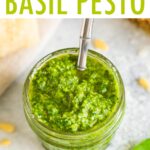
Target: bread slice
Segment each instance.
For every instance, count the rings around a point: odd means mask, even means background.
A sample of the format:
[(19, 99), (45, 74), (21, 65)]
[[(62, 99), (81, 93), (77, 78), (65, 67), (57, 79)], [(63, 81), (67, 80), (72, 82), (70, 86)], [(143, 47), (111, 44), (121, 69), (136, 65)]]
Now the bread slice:
[(138, 24), (138, 26), (142, 27), (143, 29), (150, 33), (150, 19), (145, 19), (139, 18), (141, 19), (133, 19), (131, 20)]
[(38, 26), (37, 21), (33, 19), (1, 19), (0, 22), (0, 58), (4, 57), (18, 50), (20, 50), (23, 48), (28, 48), (33, 46), (39, 41), (39, 37)]

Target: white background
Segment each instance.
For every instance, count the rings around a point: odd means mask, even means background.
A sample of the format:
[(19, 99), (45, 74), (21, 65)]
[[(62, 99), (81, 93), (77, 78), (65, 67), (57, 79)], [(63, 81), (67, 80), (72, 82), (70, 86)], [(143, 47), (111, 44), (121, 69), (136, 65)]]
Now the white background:
[[(83, 4), (82, 15), (78, 15), (77, 12), (77, 6), (78, 0), (62, 0), (62, 10), (65, 10), (69, 13), (66, 15), (61, 15), (57, 14), (58, 5), (57, 4), (57, 0), (54, 0), (54, 13), (53, 15), (48, 13), (49, 11), (49, 1), (52, 1), (50, 0), (43, 0), (46, 4), (46, 12), (42, 15), (37, 15), (35, 14), (36, 10), (40, 10), (41, 9), (41, 5), (39, 4), (38, 0), (29, 0), (31, 1), (34, 14), (33, 15), (29, 15), (28, 11), (24, 11), (26, 12), (22, 15), (19, 15), (20, 8), (22, 0), (14, 0), (17, 4), (18, 8), (16, 13), (14, 14), (16, 15), (6, 15), (6, 3), (5, 5), (6, 0), (0, 0), (0, 18), (42, 18), (81, 18), (85, 17), (90, 18), (150, 18), (150, 2), (149, 0), (145, 0), (145, 7), (144, 12), (140, 15), (134, 15), (131, 9), (131, 0), (125, 0), (125, 13), (123, 16), (121, 13), (121, 1), (123, 0), (112, 0), (115, 4), (116, 10), (115, 8), (115, 12), (111, 15), (107, 15), (103, 12), (108, 9), (108, 10), (111, 8), (109, 2), (108, 4), (107, 0), (101, 0), (101, 2), (99, 3), (97, 3), (97, 10), (103, 11), (101, 15), (92, 15), (92, 8), (91, 6), (92, 0), (87, 0), (87, 2)], [(135, 2), (137, 10), (139, 9), (140, 3), (141, 0), (135, 0)]]

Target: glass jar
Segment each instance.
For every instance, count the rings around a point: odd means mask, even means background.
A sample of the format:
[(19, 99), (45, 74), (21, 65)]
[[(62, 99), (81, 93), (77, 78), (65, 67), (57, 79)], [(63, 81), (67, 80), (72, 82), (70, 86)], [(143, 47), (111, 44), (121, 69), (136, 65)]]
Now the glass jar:
[(63, 54), (77, 54), (78, 52), (78, 48), (67, 48), (69, 49), (65, 49), (59, 50), (48, 55), (39, 61), (34, 67), (31, 71), (26, 80), (24, 87), (23, 95), (24, 103), (24, 107), (25, 115), (29, 124), (33, 130), (37, 135), (41, 141), (44, 147), (48, 150), (105, 150), (116, 131), (119, 126), (119, 125), (124, 114), (125, 106), (125, 95), (123, 83), (121, 77), (119, 73), (113, 64), (106, 58), (100, 54), (91, 50), (88, 51), (88, 56), (93, 57), (98, 60), (104, 63), (108, 66), (108, 68), (112, 69), (117, 80), (119, 87), (119, 102), (116, 108), (114, 113), (104, 122), (102, 126), (93, 129), (93, 130), (81, 132), (82, 133), (72, 134), (64, 134), (50, 130), (50, 129), (39, 122), (32, 113), (28, 95), (28, 91), (30, 82), (30, 80), (38, 68), (44, 63), (48, 60), (52, 59), (59, 56)]

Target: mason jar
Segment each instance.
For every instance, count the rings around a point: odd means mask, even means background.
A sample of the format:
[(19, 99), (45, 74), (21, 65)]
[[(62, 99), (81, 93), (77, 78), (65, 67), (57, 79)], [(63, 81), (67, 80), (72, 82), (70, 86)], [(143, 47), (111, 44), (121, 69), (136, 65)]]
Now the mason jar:
[(78, 133), (74, 133), (74, 134), (57, 132), (52, 130), (38, 121), (32, 112), (32, 109), (30, 103), (29, 97), (28, 95), (30, 82), (36, 71), (39, 67), (47, 61), (54, 58), (58, 57), (63, 54), (78, 54), (78, 48), (70, 48), (66, 49), (63, 49), (49, 54), (38, 62), (33, 68), (29, 74), (25, 82), (24, 86), (23, 95), (24, 105), (24, 109), (25, 115), (30, 126), (39, 138), (43, 146), (48, 150), (105, 150), (115, 133), (118, 128), (124, 114), (125, 108), (125, 97), (124, 86), (120, 75), (117, 69), (116, 68), (107, 58), (100, 54), (94, 51), (90, 50), (88, 52), (88, 57), (92, 57), (105, 64), (113, 71), (118, 83), (119, 87), (119, 101), (115, 110), (109, 118), (105, 120), (103, 124), (100, 126), (98, 126), (92, 130), (90, 130)]

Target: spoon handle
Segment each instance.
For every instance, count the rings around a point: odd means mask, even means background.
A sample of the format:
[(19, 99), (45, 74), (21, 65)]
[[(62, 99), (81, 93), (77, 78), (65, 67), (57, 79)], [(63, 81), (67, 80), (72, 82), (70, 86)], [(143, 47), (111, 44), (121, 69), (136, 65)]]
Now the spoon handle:
[(84, 19), (81, 32), (80, 39), (79, 51), (78, 60), (77, 66), (78, 70), (83, 71), (86, 69), (87, 54), (89, 46), (90, 40), (91, 42), (92, 31), (93, 23), (93, 19)]

